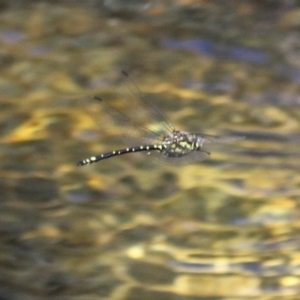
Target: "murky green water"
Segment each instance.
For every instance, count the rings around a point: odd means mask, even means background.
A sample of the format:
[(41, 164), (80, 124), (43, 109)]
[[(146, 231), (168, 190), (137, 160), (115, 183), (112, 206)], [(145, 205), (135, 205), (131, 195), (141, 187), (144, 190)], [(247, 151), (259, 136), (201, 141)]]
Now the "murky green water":
[[(298, 24), (299, 8), (281, 2), (269, 4), (231, 2), (227, 6), (214, 1), (178, 1), (157, 4), (111, 1), (100, 3), (90, 1), (85, 4), (75, 3), (67, 5), (33, 4), (29, 7), (3, 7), (0, 18), (1, 67), (0, 84), (0, 144), (1, 184), (0, 205), (0, 291), (1, 299), (292, 299), (298, 299), (300, 280), (299, 198), (300, 194), (300, 104), (299, 97), (300, 65)], [(110, 118), (99, 113), (93, 120), (88, 113), (88, 96), (99, 95), (107, 99), (126, 96), (118, 80), (119, 71), (126, 69), (144, 92), (158, 99), (158, 105), (178, 129), (217, 135), (222, 134), (244, 135), (247, 139), (212, 150), (210, 161), (181, 166), (165, 165), (147, 155), (125, 155), (80, 168), (75, 165), (77, 161), (89, 156), (133, 145), (124, 145), (123, 141), (106, 135), (105, 124)]]

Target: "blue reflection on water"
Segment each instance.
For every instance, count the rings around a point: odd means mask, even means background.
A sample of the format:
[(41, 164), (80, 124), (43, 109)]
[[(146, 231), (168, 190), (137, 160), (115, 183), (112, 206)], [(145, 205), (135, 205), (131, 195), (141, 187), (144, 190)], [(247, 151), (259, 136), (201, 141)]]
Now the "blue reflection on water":
[(224, 59), (231, 59), (238, 60), (254, 64), (264, 64), (269, 63), (270, 59), (269, 55), (265, 52), (261, 50), (253, 48), (249, 48), (240, 46), (230, 46), (217, 43), (216, 42), (204, 39), (179, 40), (171, 39), (165, 39), (161, 42), (163, 46), (173, 48), (185, 49), (194, 51), (199, 52), (205, 55), (212, 56)]
[(24, 33), (20, 31), (12, 29), (3, 29), (5, 30), (1, 30), (0, 35), (0, 40), (6, 43), (10, 44), (14, 44), (19, 42), (22, 41), (27, 38), (27, 35)]

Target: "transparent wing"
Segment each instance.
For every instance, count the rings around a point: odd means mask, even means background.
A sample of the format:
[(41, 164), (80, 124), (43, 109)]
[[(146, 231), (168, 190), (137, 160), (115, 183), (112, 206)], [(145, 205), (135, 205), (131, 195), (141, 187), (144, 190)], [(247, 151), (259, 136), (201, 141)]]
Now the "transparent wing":
[(142, 92), (134, 81), (126, 72), (122, 71), (118, 82), (116, 82), (116, 87), (113, 87), (114, 96), (108, 94), (101, 97), (91, 97), (89, 101), (87, 101), (85, 110), (92, 116), (92, 118), (100, 127), (101, 132), (105, 135), (116, 136), (121, 139), (129, 145), (137, 145), (150, 143), (157, 139), (162, 135), (174, 129), (167, 119), (154, 104), (151, 98)]
[(203, 146), (201, 150), (214, 153), (215, 152), (222, 153), (222, 155), (229, 155), (235, 152), (236, 152), (236, 148), (235, 144), (231, 144), (233, 143), (244, 139), (246, 137), (242, 136), (216, 136), (204, 134), (200, 134), (197, 136), (203, 139)]
[(209, 144), (217, 144), (230, 143), (236, 141), (241, 140), (245, 138), (244, 136), (216, 136), (204, 134), (198, 133), (195, 134), (195, 135), (200, 138), (204, 139), (204, 145)]
[(189, 151), (186, 155), (179, 157), (170, 157), (159, 152), (151, 151), (150, 156), (155, 158), (159, 160), (159, 161), (167, 164), (178, 165), (185, 165), (203, 161), (209, 159), (210, 155), (210, 153), (205, 151), (198, 151), (194, 150), (190, 152)]
[(120, 138), (125, 142), (130, 144), (128, 146), (134, 145), (138, 145), (142, 143), (149, 143), (158, 137), (155, 132), (143, 126), (141, 123), (137, 124), (128, 116), (122, 111), (122, 107), (117, 105), (117, 100), (113, 99), (104, 99), (97, 97), (89, 97), (84, 99), (84, 104), (82, 104), (86, 112), (90, 115), (92, 119), (98, 126), (99, 130), (103, 136), (114, 138), (115, 137), (119, 139)]
[[(126, 108), (126, 114), (137, 124), (143, 124), (141, 125), (150, 124), (156, 122), (163, 126), (165, 131), (171, 132), (174, 128), (167, 118), (159, 109), (154, 103), (151, 95), (143, 93), (136, 83), (132, 77), (128, 75), (125, 71), (121, 71), (122, 78), (122, 82), (121, 86), (126, 87), (129, 93), (120, 93), (123, 95), (122, 99), (124, 103), (124, 108)], [(125, 97), (129, 95), (130, 98)]]

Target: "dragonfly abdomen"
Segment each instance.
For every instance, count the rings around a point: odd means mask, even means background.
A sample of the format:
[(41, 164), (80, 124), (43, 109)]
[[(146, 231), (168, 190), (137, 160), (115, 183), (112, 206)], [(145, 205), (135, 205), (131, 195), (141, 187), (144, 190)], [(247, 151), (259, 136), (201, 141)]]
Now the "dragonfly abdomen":
[(79, 161), (77, 164), (78, 166), (82, 166), (93, 163), (116, 156), (131, 153), (145, 151), (159, 151), (161, 152), (163, 150), (164, 146), (160, 144), (155, 144), (151, 145), (144, 145), (133, 147), (122, 149), (117, 150), (101, 154), (96, 156), (92, 156), (83, 160)]

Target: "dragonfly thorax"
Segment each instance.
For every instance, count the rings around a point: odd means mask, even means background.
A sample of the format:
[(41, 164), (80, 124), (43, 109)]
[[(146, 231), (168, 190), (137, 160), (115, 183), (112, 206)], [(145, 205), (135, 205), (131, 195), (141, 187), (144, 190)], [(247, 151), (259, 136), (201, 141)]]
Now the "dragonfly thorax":
[(161, 143), (162, 149), (162, 153), (167, 156), (170, 157), (181, 157), (186, 155), (193, 151), (195, 151), (200, 150), (202, 146), (199, 142), (196, 135), (194, 134), (173, 130), (169, 135), (165, 136), (162, 142)]

